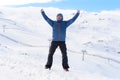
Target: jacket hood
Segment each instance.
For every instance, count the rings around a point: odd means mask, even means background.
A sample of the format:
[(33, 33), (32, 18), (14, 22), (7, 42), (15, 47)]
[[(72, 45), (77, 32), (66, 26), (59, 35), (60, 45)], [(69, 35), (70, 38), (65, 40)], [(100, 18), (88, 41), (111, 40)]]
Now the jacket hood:
[(57, 14), (57, 16), (62, 16), (63, 18), (63, 14), (62, 13), (58, 13), (60, 14)]
[(57, 16), (61, 16), (62, 18), (61, 20), (57, 20), (58, 22), (63, 21), (63, 15), (62, 13), (58, 13)]

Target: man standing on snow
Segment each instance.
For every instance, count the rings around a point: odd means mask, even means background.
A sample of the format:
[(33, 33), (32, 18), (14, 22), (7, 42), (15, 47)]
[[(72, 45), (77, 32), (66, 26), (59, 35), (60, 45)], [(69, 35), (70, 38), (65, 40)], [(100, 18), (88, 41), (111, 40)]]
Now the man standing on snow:
[(68, 70), (69, 66), (68, 63), (67, 50), (65, 42), (66, 35), (66, 31), (67, 27), (71, 25), (77, 18), (79, 16), (80, 12), (79, 9), (73, 18), (67, 21), (63, 21), (63, 15), (61, 13), (57, 14), (56, 19), (58, 20), (54, 21), (47, 17), (43, 9), (41, 9), (41, 13), (43, 17), (49, 24), (52, 28), (53, 32), (53, 37), (49, 51), (49, 53), (47, 63), (45, 66), (45, 69), (51, 69), (52, 64), (53, 60), (53, 56), (55, 51), (58, 46), (59, 46), (60, 49), (62, 54), (62, 63), (63, 69), (66, 71), (70, 71)]

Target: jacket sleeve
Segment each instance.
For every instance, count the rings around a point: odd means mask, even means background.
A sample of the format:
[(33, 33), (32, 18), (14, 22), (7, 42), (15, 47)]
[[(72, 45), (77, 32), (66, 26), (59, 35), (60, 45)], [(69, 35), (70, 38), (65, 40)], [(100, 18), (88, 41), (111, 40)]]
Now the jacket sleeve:
[(47, 17), (47, 16), (44, 11), (42, 12), (41, 13), (43, 17), (51, 26), (52, 28), (54, 21)]
[(76, 13), (74, 17), (72, 19), (68, 20), (66, 24), (67, 26), (67, 27), (73, 23), (78, 17), (80, 13)]

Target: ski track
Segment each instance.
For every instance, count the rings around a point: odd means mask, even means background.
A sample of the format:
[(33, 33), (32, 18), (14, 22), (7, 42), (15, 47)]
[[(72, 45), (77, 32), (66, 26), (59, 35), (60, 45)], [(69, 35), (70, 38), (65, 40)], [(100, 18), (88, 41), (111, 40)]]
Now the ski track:
[[(33, 47), (49, 47), (47, 46), (38, 46), (25, 43), (18, 41), (9, 37), (5, 35), (0, 33), (0, 36), (4, 37), (18, 44), (20, 44), (24, 46)], [(120, 64), (120, 61), (118, 60), (113, 59), (108, 57), (104, 57), (100, 55), (90, 54), (86, 53), (88, 54), (85, 54), (86, 55), (93, 56), (104, 59), (112, 61), (117, 63)], [(68, 49), (68, 51), (74, 53), (83, 54), (82, 52), (78, 52), (74, 51)]]
[(9, 40), (22, 45), (24, 46), (33, 47), (41, 47), (39, 46), (33, 45), (24, 43), (11, 38), (5, 35), (0, 33), (0, 37), (1, 36), (5, 38), (9, 39)]

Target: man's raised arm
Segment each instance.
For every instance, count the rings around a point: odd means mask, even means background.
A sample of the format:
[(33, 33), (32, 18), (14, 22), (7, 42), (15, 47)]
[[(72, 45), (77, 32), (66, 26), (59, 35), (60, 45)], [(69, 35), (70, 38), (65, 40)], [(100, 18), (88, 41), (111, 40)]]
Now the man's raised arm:
[(49, 18), (48, 17), (45, 13), (43, 9), (41, 9), (41, 13), (44, 19), (52, 26), (53, 24), (53, 20), (52, 20)]
[(77, 10), (77, 12), (73, 18), (67, 21), (67, 26), (71, 25), (78, 17), (80, 13), (80, 10)]

